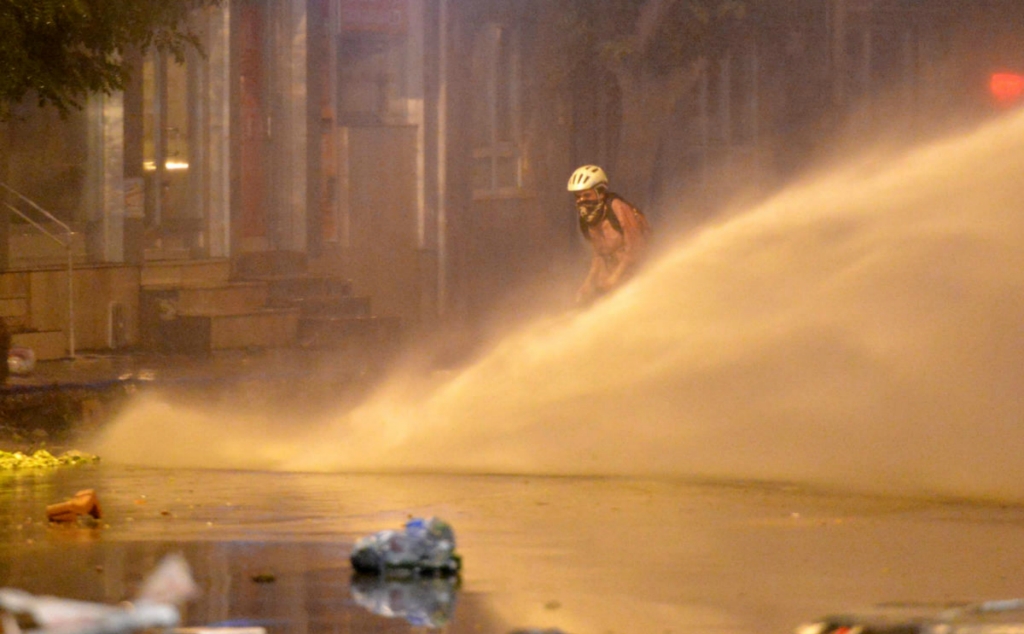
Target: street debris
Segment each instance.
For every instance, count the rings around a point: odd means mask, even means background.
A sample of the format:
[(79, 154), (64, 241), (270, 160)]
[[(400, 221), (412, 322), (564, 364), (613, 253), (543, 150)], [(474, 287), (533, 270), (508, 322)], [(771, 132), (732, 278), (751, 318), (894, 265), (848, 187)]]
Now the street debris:
[(47, 519), (52, 522), (74, 522), (81, 516), (88, 516), (98, 520), (102, 515), (98, 498), (92, 488), (77, 492), (70, 500), (46, 506)]
[(409, 520), (402, 531), (386, 530), (359, 539), (356, 543), (350, 558), (355, 572), (397, 576), (441, 576), (457, 574), (461, 567), (461, 557), (455, 553), (455, 539), (453, 530), (449, 524), (438, 518), (431, 517), (426, 519), (416, 518)]
[(125, 634), (146, 629), (175, 627), (179, 624), (180, 616), (178, 606), (198, 594), (187, 561), (179, 554), (172, 554), (165, 557), (145, 580), (137, 597), (129, 603), (116, 606), (47, 596), (36, 596), (19, 589), (0, 588), (0, 630), (5, 634)]
[(441, 577), (394, 579), (379, 576), (357, 575), (352, 579), (351, 592), (354, 601), (360, 606), (377, 615), (389, 618), (402, 618), (415, 627), (440, 628), (449, 623), (453, 617), (458, 587), (458, 578), (453, 576)]
[(7, 361), (8, 370), (10, 375), (23, 376), (29, 375), (34, 371), (36, 364), (36, 356), (34, 350), (27, 347), (19, 346), (17, 347), (11, 347), (8, 352)]
[(888, 605), (854, 613), (831, 615), (796, 628), (796, 634), (848, 634), (854, 632), (861, 634), (1005, 634), (1011, 632), (1024, 632), (1024, 598), (973, 603), (949, 604), (939, 606), (926, 604)]
[(37, 468), (52, 468), (99, 462), (99, 457), (78, 451), (67, 451), (59, 456), (55, 456), (45, 449), (40, 449), (29, 455), (18, 451), (12, 452), (0, 451), (0, 471)]

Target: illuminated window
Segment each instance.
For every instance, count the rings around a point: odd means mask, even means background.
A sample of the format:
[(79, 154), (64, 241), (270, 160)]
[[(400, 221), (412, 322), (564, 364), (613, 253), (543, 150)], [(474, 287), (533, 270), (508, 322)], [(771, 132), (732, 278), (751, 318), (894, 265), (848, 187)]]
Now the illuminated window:
[(145, 218), (150, 227), (170, 228), (177, 218), (188, 216), (188, 194), (190, 161), (189, 134), (189, 98), (193, 98), (189, 74), (197, 72), (193, 65), (180, 64), (160, 53), (152, 52), (144, 59), (142, 78), (142, 176), (145, 183)]

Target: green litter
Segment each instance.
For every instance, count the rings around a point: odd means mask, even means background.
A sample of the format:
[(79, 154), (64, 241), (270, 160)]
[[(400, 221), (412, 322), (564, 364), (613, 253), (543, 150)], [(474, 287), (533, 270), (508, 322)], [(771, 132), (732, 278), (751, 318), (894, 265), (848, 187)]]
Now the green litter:
[(65, 452), (59, 456), (55, 456), (45, 449), (40, 449), (29, 455), (18, 451), (14, 452), (0, 451), (0, 471), (7, 470), (31, 469), (38, 468), (53, 468), (99, 462), (99, 457), (75, 450)]

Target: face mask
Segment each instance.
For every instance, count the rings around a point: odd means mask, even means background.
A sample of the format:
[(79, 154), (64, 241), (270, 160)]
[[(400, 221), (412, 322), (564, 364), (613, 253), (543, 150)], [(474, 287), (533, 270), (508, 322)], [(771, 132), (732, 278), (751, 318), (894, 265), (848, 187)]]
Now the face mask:
[(603, 215), (603, 208), (602, 201), (596, 200), (591, 201), (581, 201), (577, 202), (577, 209), (580, 217), (587, 225), (594, 224), (600, 220)]

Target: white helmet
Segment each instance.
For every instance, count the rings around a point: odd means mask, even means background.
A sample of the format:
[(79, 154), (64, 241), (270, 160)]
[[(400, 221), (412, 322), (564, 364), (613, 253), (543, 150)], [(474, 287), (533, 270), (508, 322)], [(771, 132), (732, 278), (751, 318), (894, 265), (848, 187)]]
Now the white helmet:
[(595, 165), (585, 165), (574, 171), (569, 180), (567, 188), (569, 192), (577, 192), (591, 189), (599, 185), (608, 185), (608, 179), (604, 171), (599, 167)]

